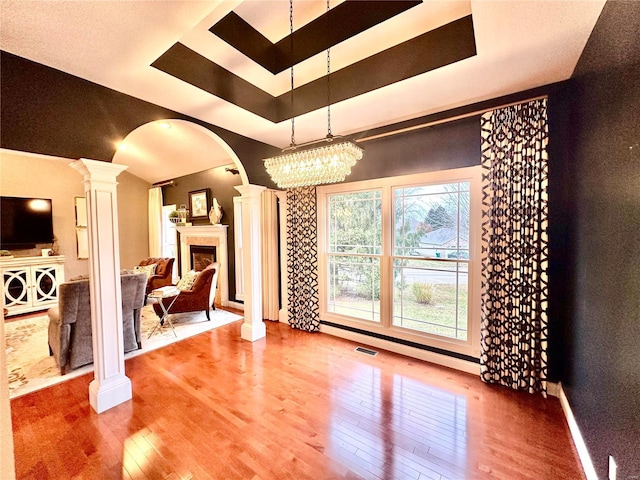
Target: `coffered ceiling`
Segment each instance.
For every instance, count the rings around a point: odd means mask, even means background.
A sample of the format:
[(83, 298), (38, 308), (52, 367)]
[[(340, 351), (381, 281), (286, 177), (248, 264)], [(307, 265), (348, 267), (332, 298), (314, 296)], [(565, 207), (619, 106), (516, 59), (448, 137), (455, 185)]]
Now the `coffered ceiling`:
[[(289, 35), (289, 0), (110, 1), (28, 0), (1, 0), (0, 49), (278, 147), (286, 147), (290, 141), (292, 112), (296, 118), (296, 141), (300, 143), (326, 136), (327, 77), (327, 46), (331, 46), (331, 114), (333, 134), (353, 133), (564, 80), (570, 77), (604, 4), (604, 0), (493, 0), (333, 1), (327, 14), (325, 1), (294, 1), (294, 36)], [(289, 67), (293, 62), (295, 86), (292, 107)]]

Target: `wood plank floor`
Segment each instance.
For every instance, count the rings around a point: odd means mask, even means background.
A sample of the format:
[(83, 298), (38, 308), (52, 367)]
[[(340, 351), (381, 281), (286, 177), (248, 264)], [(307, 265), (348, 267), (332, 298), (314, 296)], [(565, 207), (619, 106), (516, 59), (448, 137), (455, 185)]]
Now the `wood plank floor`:
[(584, 478), (558, 401), (485, 385), (476, 377), (383, 351), (376, 358), (354, 352), (355, 344), (326, 335), (296, 331), (283, 324), (267, 323), (267, 338), (252, 344), (239, 339), (241, 321), (126, 361), (126, 367), (133, 384), (133, 400), (97, 416), (88, 405), (89, 374), (12, 401), (17, 477), (21, 479), (326, 479), (513, 479), (550, 480)]

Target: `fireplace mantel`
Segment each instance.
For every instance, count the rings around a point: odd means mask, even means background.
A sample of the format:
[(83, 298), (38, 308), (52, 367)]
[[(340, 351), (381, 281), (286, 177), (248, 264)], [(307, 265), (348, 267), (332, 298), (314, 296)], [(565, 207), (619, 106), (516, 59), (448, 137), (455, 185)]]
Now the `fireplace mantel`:
[(190, 245), (205, 246), (216, 246), (217, 261), (219, 265), (218, 286), (216, 300), (223, 306), (228, 306), (228, 260), (227, 233), (228, 225), (220, 225), (182, 226), (175, 227), (180, 235), (180, 253), (181, 275), (190, 268)]

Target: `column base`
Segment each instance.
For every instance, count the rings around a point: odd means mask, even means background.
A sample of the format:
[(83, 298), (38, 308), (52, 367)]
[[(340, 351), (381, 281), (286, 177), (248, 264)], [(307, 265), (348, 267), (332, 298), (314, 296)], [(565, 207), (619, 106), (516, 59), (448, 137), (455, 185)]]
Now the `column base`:
[(130, 379), (124, 375), (120, 375), (118, 379), (112, 380), (105, 384), (101, 384), (94, 379), (89, 386), (89, 399), (91, 407), (99, 414), (115, 406), (132, 399), (132, 387)]
[(241, 328), (241, 339), (253, 342), (262, 338), (266, 337), (266, 327), (263, 321), (259, 321), (261, 322), (253, 324), (244, 322)]

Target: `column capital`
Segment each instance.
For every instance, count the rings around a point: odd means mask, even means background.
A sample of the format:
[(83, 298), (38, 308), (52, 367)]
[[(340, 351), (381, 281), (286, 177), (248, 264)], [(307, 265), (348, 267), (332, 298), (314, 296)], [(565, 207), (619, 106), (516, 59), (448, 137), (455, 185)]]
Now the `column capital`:
[(99, 161), (82, 158), (71, 163), (70, 166), (80, 173), (83, 177), (85, 181), (115, 182), (116, 177), (129, 166), (124, 165), (114, 164), (109, 162)]
[(249, 198), (254, 197), (259, 197), (264, 190), (266, 190), (266, 187), (258, 185), (248, 184), (250, 185), (242, 185), (233, 187), (240, 192), (241, 196)]

